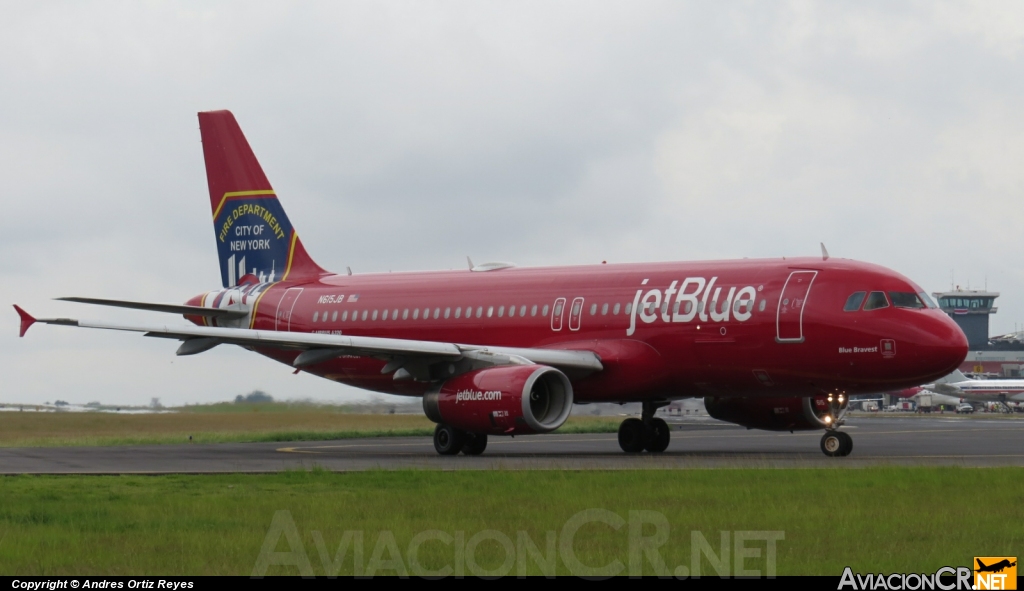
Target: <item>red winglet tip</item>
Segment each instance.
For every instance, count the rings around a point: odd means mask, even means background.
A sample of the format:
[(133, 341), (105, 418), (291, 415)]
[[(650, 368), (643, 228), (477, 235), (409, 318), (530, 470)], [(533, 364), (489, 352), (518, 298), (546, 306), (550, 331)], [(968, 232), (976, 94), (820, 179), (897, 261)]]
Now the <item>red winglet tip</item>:
[(36, 322), (35, 318), (18, 306), (14, 305), (15, 310), (17, 311), (21, 319), (20, 330), (19, 336), (22, 337), (26, 334), (27, 330)]

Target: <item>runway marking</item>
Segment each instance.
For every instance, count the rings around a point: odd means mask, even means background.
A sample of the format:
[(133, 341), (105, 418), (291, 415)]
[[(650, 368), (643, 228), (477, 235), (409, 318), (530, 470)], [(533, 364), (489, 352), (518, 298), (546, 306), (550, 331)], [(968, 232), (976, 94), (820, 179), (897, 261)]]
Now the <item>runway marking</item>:
[[(432, 446), (432, 441), (420, 442), (410, 442), (383, 444), (351, 444), (324, 446), (299, 446), (277, 449), (276, 451), (284, 453), (296, 453), (319, 454), (324, 452), (306, 450), (318, 450), (343, 449), (373, 447), (389, 447)], [(615, 441), (610, 437), (605, 438), (587, 439), (560, 439), (556, 440), (545, 438), (543, 440), (533, 439), (527, 439), (518, 441), (510, 440), (489, 442), (489, 445), (533, 444), (538, 443), (583, 442)]]
[[(375, 447), (388, 447), (433, 446), (431, 441), (409, 441), (398, 443), (367, 443), (321, 446), (300, 446), (281, 448), (274, 450), (283, 453), (323, 454), (327, 452), (313, 450), (330, 450)], [(762, 432), (751, 433), (747, 431), (730, 434), (715, 434), (683, 433), (674, 439), (747, 438), (801, 436), (818, 436), (819, 430), (790, 433)], [(549, 443), (584, 443), (610, 441), (615, 441), (617, 437), (610, 434), (606, 437), (585, 439), (524, 438), (518, 441), (512, 439), (489, 442), (489, 446), (498, 445)], [(877, 435), (919, 433), (933, 433), (979, 431), (989, 432), (1000, 431), (1019, 431), (1021, 428), (969, 428), (967, 429), (918, 429), (894, 431), (868, 431), (864, 436)], [(893, 457), (965, 457), (963, 456), (889, 456)], [(1014, 455), (1008, 456), (969, 456), (972, 457), (1019, 457)]]

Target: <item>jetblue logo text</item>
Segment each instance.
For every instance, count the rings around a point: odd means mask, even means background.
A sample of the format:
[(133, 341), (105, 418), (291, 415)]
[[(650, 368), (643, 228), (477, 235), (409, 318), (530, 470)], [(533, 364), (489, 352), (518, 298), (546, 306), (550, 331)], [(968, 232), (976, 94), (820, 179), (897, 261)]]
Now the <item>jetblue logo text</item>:
[(717, 277), (712, 277), (709, 281), (702, 277), (689, 277), (681, 282), (675, 280), (664, 290), (658, 288), (646, 290), (642, 288), (637, 290), (630, 311), (630, 325), (626, 333), (628, 337), (636, 331), (638, 317), (642, 323), (650, 324), (659, 320), (666, 323), (688, 323), (696, 319), (702, 322), (727, 322), (733, 319), (739, 322), (747, 321), (752, 315), (757, 297), (757, 289), (752, 286), (739, 287), (735, 286), (716, 286)]
[(456, 393), (456, 402), (465, 401), (496, 401), (501, 400), (502, 391), (488, 391), (466, 390), (461, 390)]

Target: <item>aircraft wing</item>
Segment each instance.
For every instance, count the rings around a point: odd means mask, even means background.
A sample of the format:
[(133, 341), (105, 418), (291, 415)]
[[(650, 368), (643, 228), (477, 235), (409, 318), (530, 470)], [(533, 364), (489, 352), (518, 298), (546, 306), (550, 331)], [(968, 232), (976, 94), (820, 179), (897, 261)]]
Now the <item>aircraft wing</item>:
[(177, 351), (180, 356), (203, 352), (221, 344), (233, 344), (248, 348), (284, 349), (301, 351), (292, 365), (299, 368), (347, 355), (363, 356), (389, 360), (382, 373), (396, 372), (396, 379), (407, 377), (428, 378), (429, 363), (469, 359), (473, 368), (498, 365), (533, 363), (587, 373), (603, 370), (603, 364), (593, 351), (534, 348), (499, 347), (438, 342), (358, 336), (164, 324), (130, 324), (88, 321), (67, 318), (37, 319), (15, 305), (22, 320), (21, 335), (34, 323), (39, 323), (144, 333), (145, 336), (168, 338), (184, 341)]

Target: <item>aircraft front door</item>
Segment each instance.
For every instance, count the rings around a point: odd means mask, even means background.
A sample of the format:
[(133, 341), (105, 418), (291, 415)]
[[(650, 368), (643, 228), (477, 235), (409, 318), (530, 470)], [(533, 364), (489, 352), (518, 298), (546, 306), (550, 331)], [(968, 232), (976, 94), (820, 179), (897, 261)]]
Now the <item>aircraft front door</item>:
[(799, 343), (804, 341), (804, 336), (802, 330), (802, 320), (812, 283), (817, 275), (817, 271), (794, 271), (789, 276), (780, 295), (777, 312), (777, 342), (784, 343)]
[(285, 293), (279, 303), (277, 308), (275, 329), (279, 331), (291, 331), (291, 322), (293, 310), (299, 296), (304, 288), (289, 288)]

